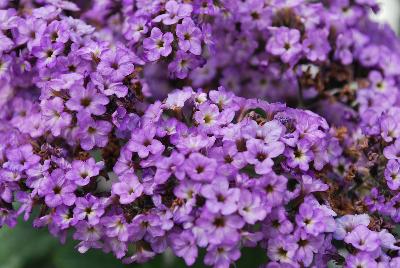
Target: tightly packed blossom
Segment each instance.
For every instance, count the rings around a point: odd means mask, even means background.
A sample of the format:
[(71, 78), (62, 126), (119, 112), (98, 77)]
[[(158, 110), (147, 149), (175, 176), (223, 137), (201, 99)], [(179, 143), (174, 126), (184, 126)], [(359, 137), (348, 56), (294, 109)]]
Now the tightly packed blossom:
[(398, 84), (400, 80), (400, 42), (391, 29), (371, 21), (368, 14), (380, 10), (375, 0), (286, 1), (282, 0), (196, 0), (190, 1), (170, 0), (72, 1), (54, 0), (0, 1), (0, 226), (16, 226), (19, 217), (33, 221), (33, 227), (46, 228), (62, 242), (73, 238), (81, 254), (93, 249), (109, 252), (125, 263), (143, 263), (167, 251), (183, 259), (188, 266), (200, 261), (211, 267), (226, 268), (233, 266), (246, 248), (259, 248), (267, 261), (263, 267), (325, 267), (329, 265), (361, 268), (400, 267), (397, 225), (400, 221), (400, 132)]

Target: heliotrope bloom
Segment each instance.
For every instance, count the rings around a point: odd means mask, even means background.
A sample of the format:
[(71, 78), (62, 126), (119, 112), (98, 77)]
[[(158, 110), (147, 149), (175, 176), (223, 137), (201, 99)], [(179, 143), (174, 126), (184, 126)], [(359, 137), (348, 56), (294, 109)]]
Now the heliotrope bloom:
[(207, 0), (185, 1), (93, 1), (89, 6), (77, 1), (46, 0), (17, 5), (11, 1), (0, 1), (0, 225), (14, 226), (20, 214), (27, 221), (31, 216), (35, 227), (48, 227), (49, 232), (64, 242), (71, 230), (79, 252), (83, 253), (93, 248), (109, 252), (125, 263), (145, 262), (169, 249), (191, 266), (202, 255), (206, 265), (223, 268), (232, 266), (248, 248), (258, 247), (267, 257), (265, 267), (326, 267), (334, 264), (343, 267), (399, 267), (396, 226), (400, 221), (400, 196), (398, 192), (399, 128), (398, 81), (400, 81), (398, 39), (388, 26), (382, 27), (368, 18), (370, 11), (379, 11), (375, 0), (333, 1), (322, 4), (315, 1), (217, 1)]

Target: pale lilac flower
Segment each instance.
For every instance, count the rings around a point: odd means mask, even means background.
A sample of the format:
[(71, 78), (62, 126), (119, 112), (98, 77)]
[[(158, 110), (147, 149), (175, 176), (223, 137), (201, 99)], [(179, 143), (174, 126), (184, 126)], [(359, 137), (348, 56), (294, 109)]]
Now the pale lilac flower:
[(229, 268), (233, 262), (239, 259), (241, 254), (238, 248), (227, 243), (228, 244), (216, 245), (211, 245), (207, 248), (207, 252), (208, 252), (204, 258), (204, 263), (208, 265), (213, 265), (213, 267), (224, 268)]
[(117, 237), (119, 241), (125, 242), (128, 240), (129, 236), (129, 228), (127, 223), (126, 222), (124, 217), (114, 215), (116, 216), (111, 216), (103, 217), (101, 221), (102, 224), (104, 225), (106, 234), (110, 237)]
[(112, 77), (107, 78), (103, 76), (96, 72), (91, 74), (91, 80), (93, 83), (100, 91), (101, 92), (107, 96), (116, 95), (118, 98), (122, 98), (126, 96), (128, 92), (128, 88), (120, 81), (116, 80)]
[(89, 194), (84, 197), (79, 197), (77, 198), (75, 203), (75, 207), (73, 211), (74, 215), (75, 218), (79, 220), (83, 220), (87, 219), (88, 223), (92, 225), (95, 225), (99, 223), (100, 219), (104, 213), (105, 211), (105, 207), (102, 199)]
[(100, 171), (103, 167), (104, 163), (99, 161), (97, 164), (93, 158), (90, 158), (85, 161), (76, 160), (72, 162), (71, 170), (66, 173), (66, 178), (71, 181), (72, 181), (79, 186), (84, 186), (90, 183), (92, 177), (97, 177), (95, 176), (99, 175)]
[(157, 170), (154, 176), (154, 180), (155, 182), (160, 184), (166, 182), (170, 176), (175, 175), (179, 180), (183, 180), (185, 176), (185, 174), (183, 166), (185, 159), (183, 155), (175, 152), (174, 152), (168, 157), (158, 159), (161, 161), (156, 161), (156, 164)]
[(54, 136), (59, 136), (64, 129), (70, 124), (72, 118), (70, 114), (64, 111), (65, 108), (63, 100), (57, 97), (50, 100), (43, 101), (41, 104), (42, 109), (42, 113), (46, 123), (46, 127), (51, 131)]
[(151, 36), (148, 38), (144, 39), (143, 44), (143, 46), (146, 51), (146, 55), (148, 60), (150, 61), (154, 61), (158, 60), (161, 56), (166, 57), (172, 52), (171, 42), (172, 43), (174, 39), (172, 33), (168, 32), (163, 34), (160, 29), (155, 27), (156, 28), (153, 28), (151, 32)]
[(108, 135), (112, 128), (111, 124), (109, 122), (102, 120), (98, 120), (96, 121), (91, 118), (85, 117), (80, 122), (80, 130), (79, 134), (81, 147), (85, 150), (90, 150), (96, 146), (99, 147), (103, 147), (107, 144), (108, 140)]
[(298, 246), (294, 241), (290, 241), (292, 240), (290, 236), (285, 236), (287, 237), (277, 237), (268, 241), (268, 249), (267, 253), (269, 258), (274, 261), (279, 261), (282, 263), (293, 263), (294, 261), (295, 254), (298, 247)]
[(164, 146), (159, 140), (155, 139), (156, 132), (156, 128), (152, 127), (149, 128), (141, 129), (133, 132), (127, 148), (132, 152), (138, 153), (139, 157), (144, 158), (148, 157), (150, 153), (156, 155), (160, 153), (164, 150)]
[(396, 160), (389, 160), (389, 162), (387, 164), (384, 172), (385, 178), (390, 189), (393, 190), (397, 190), (400, 186), (400, 163)]
[(213, 180), (217, 165), (216, 161), (213, 159), (208, 158), (205, 156), (199, 153), (192, 153), (186, 161), (185, 160), (184, 167), (185, 171), (188, 176), (192, 179), (196, 181), (204, 181), (204, 182)]
[(261, 175), (266, 174), (272, 171), (272, 168), (274, 164), (273, 159), (274, 158), (280, 155), (284, 152), (284, 143), (278, 142), (268, 144), (264, 144), (258, 140), (252, 139), (247, 141), (246, 146), (247, 147), (246, 158), (247, 162), (255, 166), (255, 172)]
[(400, 160), (400, 139), (397, 139), (394, 144), (388, 146), (384, 148), (383, 153), (383, 154), (387, 159), (392, 160)]
[(201, 194), (207, 199), (206, 204), (207, 209), (213, 213), (217, 213), (219, 212), (224, 215), (228, 215), (234, 213), (238, 207), (238, 203), (240, 195), (240, 189), (236, 188), (229, 188), (229, 183), (227, 180), (220, 178), (216, 178), (211, 184), (204, 185), (201, 190)]
[(346, 264), (345, 267), (348, 268), (378, 268), (377, 264), (373, 257), (369, 254), (365, 252), (361, 252), (356, 255), (351, 255), (347, 256), (346, 260)]
[(53, 208), (63, 204), (67, 206), (71, 206), (75, 203), (76, 197), (74, 193), (75, 189), (76, 189), (76, 185), (66, 180), (65, 177), (64, 171), (60, 169), (55, 169), (46, 179), (45, 187), (43, 189), (43, 193), (45, 196), (45, 201), (48, 206)]
[(130, 74), (134, 71), (133, 58), (125, 51), (120, 49), (116, 49), (116, 51), (112, 50), (108, 50), (104, 52), (100, 55), (101, 60), (97, 67), (98, 72), (107, 77), (118, 80), (122, 80), (126, 76)]
[(69, 93), (71, 97), (66, 103), (66, 107), (71, 110), (81, 112), (85, 112), (89, 114), (99, 115), (103, 114), (106, 110), (105, 104), (108, 104), (109, 100), (107, 97), (102, 94), (99, 94), (94, 86), (89, 86), (85, 88), (81, 86), (77, 85), (70, 89)]
[(169, 0), (165, 5), (166, 14), (162, 14), (153, 19), (154, 22), (158, 22), (162, 21), (165, 25), (170, 25), (175, 24), (181, 19), (185, 17), (187, 17), (191, 15), (193, 9), (192, 5), (184, 3), (179, 3), (174, 0)]
[(193, 265), (197, 257), (198, 253), (198, 251), (193, 234), (189, 230), (185, 230), (178, 234), (176, 233), (170, 234), (169, 238), (171, 242), (171, 246), (173, 250), (176, 255), (183, 258), (187, 266)]
[(135, 175), (131, 173), (126, 173), (120, 178), (120, 182), (115, 183), (112, 188), (112, 193), (118, 195), (119, 195), (119, 199), (121, 204), (127, 204), (131, 203), (136, 199), (142, 195), (143, 190), (143, 186)]
[(254, 224), (258, 221), (264, 220), (267, 214), (271, 211), (270, 207), (264, 205), (260, 196), (256, 193), (251, 193), (250, 191), (243, 189), (240, 193), (240, 198), (238, 204), (238, 212), (243, 218), (246, 222), (250, 224)]
[(379, 237), (377, 233), (368, 229), (365, 225), (359, 225), (353, 230), (348, 234), (346, 236), (344, 240), (345, 242), (350, 244), (354, 246), (356, 248), (363, 251), (371, 252), (377, 249), (380, 245), (380, 241)]
[(313, 152), (309, 149), (311, 149), (310, 144), (308, 141), (304, 140), (304, 141), (298, 143), (295, 149), (290, 150), (286, 153), (285, 153), (288, 158), (287, 163), (291, 168), (299, 167), (301, 170), (306, 171), (309, 169), (309, 163), (312, 159), (313, 155)]
[(48, 67), (50, 68), (55, 66), (56, 62), (57, 56), (61, 54), (64, 48), (64, 44), (62, 43), (53, 43), (47, 38), (42, 38), (39, 46), (36, 46), (32, 48), (32, 52), (38, 59), (38, 66), (43, 67)]
[(282, 61), (286, 63), (290, 63), (298, 57), (302, 50), (302, 46), (300, 43), (300, 32), (296, 29), (291, 29), (284, 27), (273, 29), (272, 36), (267, 43), (266, 50), (273, 55), (281, 57)]
[(189, 18), (184, 18), (186, 19), (183, 19), (182, 23), (177, 25), (176, 30), (176, 34), (179, 40), (178, 39), (179, 48), (185, 52), (189, 51), (195, 55), (200, 55), (202, 50), (201, 47), (201, 30), (195, 26), (193, 20)]

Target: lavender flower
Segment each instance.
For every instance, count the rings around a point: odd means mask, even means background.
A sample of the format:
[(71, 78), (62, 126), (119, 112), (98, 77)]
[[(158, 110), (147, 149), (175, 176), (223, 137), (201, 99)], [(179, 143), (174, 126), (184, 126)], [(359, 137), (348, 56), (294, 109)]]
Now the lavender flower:
[[(125, 263), (145, 262), (169, 249), (189, 265), (197, 261), (200, 247), (204, 249), (204, 264), (216, 267), (230, 267), (239, 259), (244, 248), (261, 248), (266, 256), (265, 267), (327, 267), (333, 262), (341, 267), (399, 267), (397, 236), (393, 230), (400, 221), (399, 166), (399, 106), (398, 81), (400, 81), (398, 39), (388, 26), (382, 27), (368, 18), (370, 10), (379, 11), (375, 0), (333, 1), (324, 4), (308, 1), (216, 1), (206, 0), (184, 1), (122, 1), (117, 5), (109, 1), (95, 1), (86, 7), (77, 2), (50, 0), (19, 4), (0, 1), (0, 225), (16, 226), (20, 214), (27, 220), (32, 216), (35, 228), (46, 227), (63, 242), (71, 230), (81, 254), (92, 248), (110, 252)], [(40, 215), (33, 213), (39, 207)]]

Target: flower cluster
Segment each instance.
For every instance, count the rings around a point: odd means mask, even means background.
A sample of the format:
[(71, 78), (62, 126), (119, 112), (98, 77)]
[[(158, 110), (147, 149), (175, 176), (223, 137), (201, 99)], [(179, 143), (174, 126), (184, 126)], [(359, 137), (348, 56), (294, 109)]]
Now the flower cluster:
[[(248, 97), (266, 97), (270, 100), (302, 103), (297, 97), (298, 89), (307, 89), (302, 98), (311, 102), (319, 95), (333, 94), (332, 87), (335, 82), (344, 82), (343, 73), (347, 73), (347, 66), (355, 65), (358, 60), (370, 68), (377, 59), (372, 55), (378, 53), (378, 48), (369, 45), (377, 32), (385, 32), (385, 39), (380, 40), (383, 44), (390, 36), (391, 29), (380, 29), (368, 19), (369, 12), (379, 10), (376, 1), (328, 1), (324, 3), (301, 1), (267, 1), (262, 0), (240, 1), (213, 1), (209, 0), (181, 1), (172, 0), (168, 1), (123, 1), (119, 5), (110, 0), (96, 3), (86, 11), (87, 17), (112, 29), (117, 38), (124, 41), (138, 55), (151, 64), (146, 66), (147, 74), (151, 78), (150, 89), (155, 96), (165, 96), (165, 92), (174, 90), (176, 78), (184, 79), (194, 87), (213, 88), (222, 85), (238, 94)], [(385, 67), (394, 66), (394, 61), (388, 61)]]
[[(111, 143), (101, 150), (103, 161), (95, 162), (96, 152), (85, 153), (84, 149), (78, 153), (69, 150), (77, 147), (50, 140), (39, 147), (30, 144), (31, 137), (4, 130), (4, 152), (5, 157), (2, 167), (2, 201), (10, 206), (15, 197), (21, 204), (20, 210), (5, 209), (1, 221), (13, 226), (17, 215), (24, 213), (28, 219), (34, 204), (41, 204), (41, 212), (34, 222), (35, 226), (48, 226), (51, 233), (65, 239), (68, 230), (72, 229), (80, 251), (84, 252), (91, 248), (102, 248), (129, 262), (143, 262), (169, 247), (189, 265), (195, 262), (200, 248), (206, 248), (205, 264), (226, 268), (239, 258), (241, 248), (263, 245), (269, 257), (275, 262), (308, 265), (323, 258), (335, 228), (334, 213), (326, 202), (318, 201), (317, 196), (329, 188), (318, 176), (318, 171), (328, 164), (333, 164), (340, 151), (337, 139), (329, 135), (327, 121), (312, 113), (288, 108), (283, 105), (239, 98), (221, 88), (207, 93), (186, 88), (170, 94), (163, 103), (157, 102), (149, 106), (139, 121), (128, 132), (124, 124), (114, 124), (120, 134), (114, 142), (124, 144), (114, 157), (108, 153)], [(126, 122), (133, 114), (124, 113), (114, 117), (116, 122)], [(106, 178), (112, 182), (111, 188), (104, 186)], [(127, 250), (134, 244), (135, 252)], [(261, 229), (254, 227), (260, 223)]]
[[(290, 1), (172, 0), (102, 1), (23, 0), (0, 2), (0, 225), (14, 226), (20, 214), (26, 220), (31, 218), (35, 227), (46, 227), (63, 242), (71, 232), (81, 254), (93, 248), (112, 253), (126, 263), (145, 262), (168, 249), (192, 266), (204, 252), (204, 264), (220, 268), (229, 267), (240, 258), (242, 248), (260, 247), (268, 258), (265, 267), (326, 267), (329, 263), (346, 267), (396, 267), (400, 265), (396, 229), (400, 221), (400, 122), (397, 115), (400, 110), (399, 83), (400, 42), (391, 29), (373, 22), (368, 17), (369, 12), (379, 11), (375, 0)], [(257, 97), (285, 103), (269, 103)]]
[(351, 246), (351, 254), (346, 256), (346, 267), (398, 267), (400, 259), (399, 257), (393, 258), (389, 257), (385, 254), (391, 251), (396, 251), (400, 249), (396, 244), (396, 238), (386, 230), (375, 231), (368, 228), (371, 222), (369, 216), (366, 214), (361, 214), (357, 215), (348, 215), (341, 217), (336, 220), (337, 226), (333, 236), (336, 240), (345, 242), (349, 248)]

